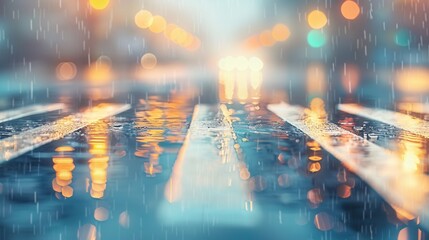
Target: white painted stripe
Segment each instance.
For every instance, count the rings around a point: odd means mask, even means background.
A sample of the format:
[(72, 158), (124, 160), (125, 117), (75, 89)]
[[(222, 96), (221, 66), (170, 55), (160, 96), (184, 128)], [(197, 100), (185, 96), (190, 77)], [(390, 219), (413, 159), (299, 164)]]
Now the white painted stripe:
[(131, 105), (125, 104), (101, 104), (96, 107), (90, 108), (82, 113), (73, 114), (37, 128), (22, 132), (16, 135), (0, 140), (0, 163), (7, 160), (17, 157), (25, 153), (43, 145), (59, 139), (90, 124), (107, 117), (113, 116), (129, 109)]
[(359, 116), (376, 121), (378, 121), (395, 127), (424, 137), (429, 139), (429, 122), (416, 118), (412, 116), (400, 113), (382, 109), (376, 108), (370, 108), (364, 107), (360, 105), (354, 104), (339, 104), (338, 107), (339, 110), (351, 114)]
[(268, 109), (318, 142), (323, 148), (334, 156), (352, 171), (365, 181), (385, 199), (389, 203), (393, 206), (404, 210), (417, 216), (422, 217), (421, 222), (426, 229), (429, 229), (429, 177), (421, 172), (413, 171), (405, 165), (407, 163), (398, 156), (391, 152), (341, 128), (336, 125), (325, 120), (312, 118), (305, 115), (304, 108), (297, 106), (292, 106), (285, 103), (268, 105)]
[(45, 113), (63, 109), (65, 108), (65, 105), (61, 103), (55, 103), (57, 104), (39, 105), (35, 105), (18, 108), (16, 109), (12, 109), (0, 112), (0, 123), (17, 119), (33, 115)]
[(163, 222), (172, 224), (203, 223), (227, 225), (243, 225), (247, 226), (255, 224), (259, 217), (258, 209), (253, 204), (245, 181), (241, 180), (239, 176), (239, 162), (235, 151), (232, 127), (217, 106), (197, 105), (194, 110), (193, 118), (185, 140), (174, 166), (172, 174), (165, 188), (165, 198), (159, 210), (159, 216)]

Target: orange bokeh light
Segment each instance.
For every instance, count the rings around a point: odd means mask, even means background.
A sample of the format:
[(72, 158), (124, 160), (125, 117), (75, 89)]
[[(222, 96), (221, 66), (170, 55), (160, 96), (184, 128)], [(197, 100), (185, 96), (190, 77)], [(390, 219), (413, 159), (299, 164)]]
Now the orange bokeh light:
[(259, 35), (259, 40), (262, 45), (267, 47), (272, 46), (275, 44), (275, 41), (272, 36), (271, 31), (267, 30), (263, 32)]
[(347, 20), (352, 20), (356, 19), (359, 15), (360, 13), (360, 9), (359, 5), (355, 2), (351, 0), (346, 0), (341, 6), (341, 12), (344, 18), (349, 19)]
[(320, 29), (324, 27), (327, 23), (327, 19), (326, 14), (319, 10), (314, 10), (308, 15), (307, 19), (309, 26), (314, 29)]
[(286, 25), (282, 24), (277, 24), (273, 27), (272, 32), (272, 38), (277, 41), (282, 42), (280, 41), (285, 41), (289, 38), (290, 34), (290, 31)]

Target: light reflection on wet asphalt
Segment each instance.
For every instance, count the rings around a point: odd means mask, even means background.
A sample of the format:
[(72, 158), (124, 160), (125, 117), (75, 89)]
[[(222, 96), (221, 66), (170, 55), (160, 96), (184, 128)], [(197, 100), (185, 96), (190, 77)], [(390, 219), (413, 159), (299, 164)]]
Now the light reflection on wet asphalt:
[[(399, 232), (408, 226), (410, 232), (417, 231), (407, 214), (394, 209), (363, 181), (340, 164), (340, 162), (323, 150), (318, 143), (307, 137), (269, 112), (264, 104), (226, 104), (236, 137), (234, 147), (243, 171), (239, 171), (240, 178), (251, 191), (251, 197), (262, 214), (260, 220), (253, 226), (231, 226), (212, 223), (174, 224), (163, 222), (158, 212), (165, 198), (164, 190), (171, 173), (191, 120), (193, 108), (198, 101), (190, 95), (173, 93), (137, 97), (132, 109), (109, 120), (103, 120), (0, 166), (0, 236), (5, 239), (178, 239), (233, 239), (238, 237), (249, 239), (313, 239), (397, 239)], [(338, 112), (334, 119), (339, 126), (365, 137), (386, 148), (399, 149), (406, 158), (422, 158), (421, 171), (427, 172), (427, 141), (389, 126)], [(13, 126), (9, 123), (0, 124), (2, 138), (60, 117), (59, 112), (46, 115), (30, 117), (20, 120)]]

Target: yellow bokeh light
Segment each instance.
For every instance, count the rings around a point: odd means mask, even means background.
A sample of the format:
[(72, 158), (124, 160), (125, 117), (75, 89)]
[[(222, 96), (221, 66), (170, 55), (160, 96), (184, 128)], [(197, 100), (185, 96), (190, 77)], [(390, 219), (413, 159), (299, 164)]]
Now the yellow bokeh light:
[(172, 36), (174, 30), (177, 30), (175, 29), (179, 27), (175, 24), (169, 23), (166, 27), (164, 31), (164, 33), (165, 37), (169, 38), (170, 40), (173, 38), (173, 34)]
[(153, 69), (156, 67), (157, 63), (157, 59), (155, 55), (151, 53), (146, 53), (146, 54), (142, 56), (141, 61), (141, 65), (143, 68), (148, 70)]
[(167, 23), (165, 19), (161, 16), (157, 15), (158, 16), (154, 16), (153, 19), (152, 23), (149, 28), (152, 32), (156, 33), (160, 33), (164, 31), (166, 29)]
[(146, 10), (140, 10), (135, 16), (135, 24), (140, 28), (144, 29), (148, 28), (152, 25), (153, 21), (153, 17), (151, 13), (152, 12), (150, 12)]
[(89, 0), (89, 2), (92, 8), (98, 10), (102, 10), (106, 8), (109, 4), (110, 0)]
[(344, 18), (349, 19), (347, 20), (352, 20), (356, 19), (359, 15), (360, 13), (360, 9), (359, 5), (355, 2), (350, 0), (346, 0), (341, 6), (341, 12)]
[(281, 41), (285, 41), (289, 38), (290, 34), (290, 32), (287, 26), (283, 24), (277, 24), (273, 27), (272, 31), (272, 35), (273, 39), (280, 42)]
[(314, 10), (308, 15), (307, 19), (309, 26), (314, 29), (320, 29), (324, 27), (327, 23), (327, 19), (326, 14), (319, 10)]

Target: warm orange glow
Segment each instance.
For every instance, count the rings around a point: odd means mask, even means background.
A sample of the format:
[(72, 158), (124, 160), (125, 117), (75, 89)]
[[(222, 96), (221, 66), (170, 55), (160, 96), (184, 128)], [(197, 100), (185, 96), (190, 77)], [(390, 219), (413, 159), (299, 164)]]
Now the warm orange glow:
[(140, 28), (144, 29), (148, 28), (152, 25), (153, 21), (153, 18), (152, 13), (146, 10), (140, 10), (135, 16), (135, 24)]
[(345, 18), (349, 20), (353, 20), (357, 18), (359, 16), (360, 12), (360, 8), (358, 4), (354, 1), (350, 0), (345, 0), (341, 6), (341, 12), (344, 17)]
[(322, 119), (326, 118), (327, 114), (325, 108), (325, 104), (322, 98), (315, 98), (311, 100), (310, 104), (310, 108), (305, 110), (306, 115), (314, 121), (317, 121), (318, 119)]
[(399, 70), (396, 75), (396, 86), (400, 91), (412, 94), (426, 93), (429, 92), (429, 69), (425, 68), (409, 68), (407, 69)]
[(341, 78), (343, 87), (349, 94), (353, 93), (359, 84), (360, 80), (360, 72), (359, 67), (353, 64), (345, 64), (344, 67), (344, 71)]
[(323, 160), (322, 159), (322, 157), (318, 156), (310, 156), (308, 159), (311, 161), (315, 161), (315, 162)]
[(171, 33), (171, 40), (177, 44), (180, 45), (184, 45), (187, 39), (189, 34), (183, 29), (179, 27), (176, 27)]
[(327, 23), (327, 19), (326, 14), (319, 10), (314, 10), (308, 15), (307, 19), (309, 26), (314, 29), (320, 29), (324, 27)]
[(275, 44), (275, 40), (272, 35), (271, 31), (267, 30), (263, 32), (259, 35), (259, 40), (262, 45), (268, 47), (273, 46)]
[(54, 150), (57, 152), (70, 152), (74, 151), (74, 148), (70, 146), (62, 146), (58, 147)]
[(282, 42), (280, 41), (285, 41), (289, 38), (290, 34), (289, 28), (286, 25), (282, 24), (277, 24), (273, 27), (272, 32), (272, 37), (275, 41)]
[(308, 168), (309, 172), (313, 173), (317, 172), (321, 170), (321, 164), (318, 162), (312, 162), (314, 163), (310, 163), (308, 166)]
[(149, 28), (152, 32), (156, 33), (160, 33), (164, 31), (166, 29), (167, 23), (165, 19), (161, 16), (157, 15), (158, 16), (154, 16), (153, 19), (152, 23)]
[(113, 77), (113, 76), (110, 65), (101, 62), (97, 62), (97, 63), (90, 64), (92, 65), (85, 71), (85, 76), (87, 80), (93, 84), (103, 84), (111, 81)]
[(98, 10), (102, 10), (106, 8), (109, 4), (110, 0), (89, 0), (90, 6), (94, 9)]
[(168, 24), (167, 25), (164, 31), (164, 33), (165, 37), (171, 40), (173, 37), (173, 35), (172, 34), (174, 30), (177, 30), (175, 29), (179, 27), (175, 24), (170, 23)]
[(151, 53), (147, 53), (143, 55), (140, 62), (141, 62), (141, 66), (145, 69), (150, 70), (155, 68), (157, 64), (157, 59), (155, 55)]

